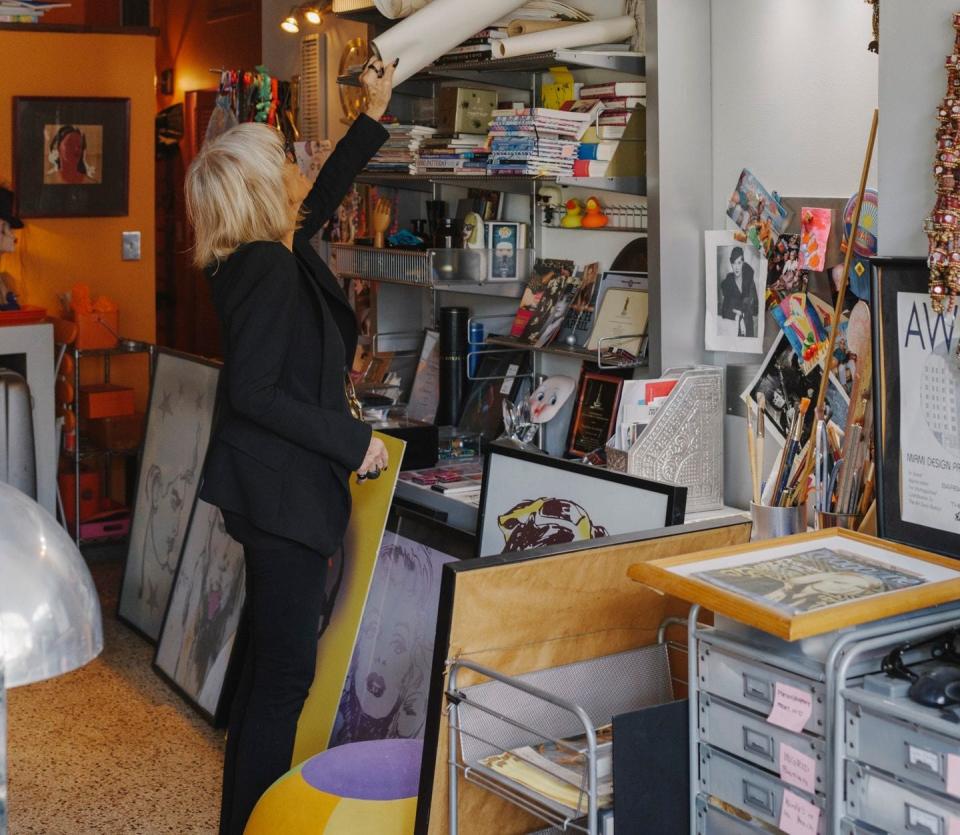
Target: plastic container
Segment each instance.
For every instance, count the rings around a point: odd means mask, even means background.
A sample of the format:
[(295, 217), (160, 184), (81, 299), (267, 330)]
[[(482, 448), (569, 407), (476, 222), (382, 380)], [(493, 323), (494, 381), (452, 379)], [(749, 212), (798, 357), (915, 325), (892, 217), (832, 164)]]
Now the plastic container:
[(132, 415), (134, 411), (134, 390), (128, 387), (105, 383), (80, 386), (80, 417), (86, 420)]

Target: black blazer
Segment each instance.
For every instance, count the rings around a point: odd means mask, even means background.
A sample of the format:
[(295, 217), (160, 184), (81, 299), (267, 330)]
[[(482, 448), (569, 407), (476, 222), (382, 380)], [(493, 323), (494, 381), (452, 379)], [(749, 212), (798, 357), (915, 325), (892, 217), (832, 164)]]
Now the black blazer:
[(263, 531), (301, 542), (325, 555), (334, 552), (342, 540), (350, 514), (349, 474), (361, 465), (371, 438), (370, 427), (350, 416), (344, 391), (344, 373), (358, 342), (354, 313), (331, 272), (308, 241), (332, 217), (356, 176), (388, 137), (387, 131), (375, 121), (362, 115), (333, 152), (304, 203), (305, 218), (295, 235), (293, 253), (279, 242), (259, 241), (246, 244), (207, 273), (224, 338), (225, 359), (218, 396), (217, 417), (205, 466), (199, 497), (221, 508), (240, 514)]

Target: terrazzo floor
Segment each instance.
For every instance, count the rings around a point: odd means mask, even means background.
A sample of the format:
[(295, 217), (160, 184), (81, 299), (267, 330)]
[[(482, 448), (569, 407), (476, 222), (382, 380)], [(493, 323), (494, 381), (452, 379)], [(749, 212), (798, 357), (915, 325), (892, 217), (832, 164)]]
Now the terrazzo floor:
[(223, 751), (222, 733), (212, 729), (151, 670), (154, 648), (115, 618), (122, 563), (112, 559), (92, 563), (91, 570), (100, 594), (103, 613), (105, 648), (101, 656), (80, 670), (43, 683), (9, 690), (9, 707), (9, 835), (210, 835), (217, 830)]

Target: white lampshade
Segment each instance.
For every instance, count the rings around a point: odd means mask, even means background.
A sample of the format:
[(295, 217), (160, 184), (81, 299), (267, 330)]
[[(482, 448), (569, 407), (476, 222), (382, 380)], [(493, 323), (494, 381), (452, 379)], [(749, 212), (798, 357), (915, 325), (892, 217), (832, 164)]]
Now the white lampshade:
[(72, 539), (50, 514), (36, 502), (15, 488), (0, 482), (0, 668), (8, 688), (48, 679), (81, 667), (97, 656), (103, 648), (102, 624), (99, 600), (89, 571)]

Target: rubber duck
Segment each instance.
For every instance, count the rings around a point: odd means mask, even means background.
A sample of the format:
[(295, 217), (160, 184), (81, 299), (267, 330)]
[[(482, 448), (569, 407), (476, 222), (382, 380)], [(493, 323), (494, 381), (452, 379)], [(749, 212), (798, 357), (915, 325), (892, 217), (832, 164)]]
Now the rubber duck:
[(604, 214), (602, 206), (597, 198), (590, 196), (585, 203), (586, 213), (582, 220), (582, 226), (585, 228), (602, 228), (609, 224), (609, 218)]
[(581, 228), (583, 224), (582, 212), (583, 208), (579, 200), (575, 198), (572, 198), (565, 203), (566, 213), (561, 221), (561, 226), (565, 228)]

